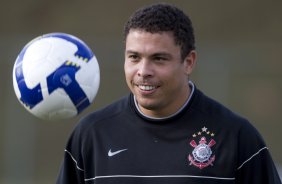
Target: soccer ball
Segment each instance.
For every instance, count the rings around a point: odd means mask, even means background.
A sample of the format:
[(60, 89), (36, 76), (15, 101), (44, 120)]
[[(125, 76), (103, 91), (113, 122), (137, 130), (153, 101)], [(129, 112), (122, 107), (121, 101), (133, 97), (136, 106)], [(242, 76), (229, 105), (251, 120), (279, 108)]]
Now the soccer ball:
[(13, 70), (13, 85), (17, 97), (23, 106), (30, 112), (37, 117), (42, 119), (53, 120), (64, 119), (73, 117), (81, 112), (92, 103), (98, 91), (100, 82), (100, 72), (98, 62), (95, 56), (89, 47), (81, 40), (75, 36), (63, 33), (51, 33), (36, 38), (31, 41), (22, 49), (15, 62)]

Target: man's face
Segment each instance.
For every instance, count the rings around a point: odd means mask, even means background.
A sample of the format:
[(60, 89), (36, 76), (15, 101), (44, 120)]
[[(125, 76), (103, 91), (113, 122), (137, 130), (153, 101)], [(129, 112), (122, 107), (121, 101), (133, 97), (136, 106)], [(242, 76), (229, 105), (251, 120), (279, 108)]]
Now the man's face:
[(144, 114), (154, 117), (166, 117), (176, 112), (184, 104), (188, 97), (190, 90), (188, 86), (188, 76), (192, 71), (195, 61), (195, 51), (193, 51), (184, 59), (181, 58), (181, 50), (180, 46), (175, 44), (174, 38), (172, 32), (153, 33), (132, 29), (127, 36), (125, 46), (125, 60), (124, 67), (127, 85), (135, 96), (138, 103), (139, 107)]

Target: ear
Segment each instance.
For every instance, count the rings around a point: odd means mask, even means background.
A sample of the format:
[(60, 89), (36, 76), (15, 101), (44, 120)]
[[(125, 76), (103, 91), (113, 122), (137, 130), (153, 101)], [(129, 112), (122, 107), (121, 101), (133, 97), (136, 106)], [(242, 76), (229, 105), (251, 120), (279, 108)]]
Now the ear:
[(186, 57), (184, 60), (185, 73), (189, 76), (192, 72), (196, 64), (196, 60), (197, 54), (195, 50), (192, 50)]

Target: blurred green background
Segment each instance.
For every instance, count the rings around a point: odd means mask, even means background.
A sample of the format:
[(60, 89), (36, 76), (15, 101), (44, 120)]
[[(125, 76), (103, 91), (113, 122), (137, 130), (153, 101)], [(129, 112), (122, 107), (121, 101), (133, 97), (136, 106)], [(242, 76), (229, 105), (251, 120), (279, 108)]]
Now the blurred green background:
[[(102, 107), (116, 99), (128, 93), (123, 74), (123, 43), (122, 32), (124, 24), (133, 11), (142, 6), (159, 1), (139, 0), (102, 1), (90, 0), (27, 0), (23, 1), (17, 0), (1, 0), (0, 13), (0, 94), (1, 98), (0, 115), (0, 183), (7, 184), (41, 184), (54, 183), (63, 157), (65, 144), (78, 119), (87, 113)], [(269, 1), (259, 0), (237, 1), (216, 0), (212, 1), (168, 0), (163, 2), (172, 3), (181, 8), (191, 17), (195, 30), (197, 51), (199, 56), (197, 66), (192, 78), (198, 88), (236, 112), (248, 118), (260, 131), (269, 147), (277, 166), (282, 165), (281, 133), (282, 129), (282, 69), (281, 57), (282, 51), (282, 1), (277, 0)], [(63, 32), (75, 35), (85, 41), (95, 53), (98, 59), (101, 72), (101, 86), (94, 103), (78, 117), (56, 122), (41, 121), (27, 112), (18, 101), (14, 93), (12, 82), (12, 70), (14, 62), (18, 54), (27, 42), (40, 35), (52, 32)]]

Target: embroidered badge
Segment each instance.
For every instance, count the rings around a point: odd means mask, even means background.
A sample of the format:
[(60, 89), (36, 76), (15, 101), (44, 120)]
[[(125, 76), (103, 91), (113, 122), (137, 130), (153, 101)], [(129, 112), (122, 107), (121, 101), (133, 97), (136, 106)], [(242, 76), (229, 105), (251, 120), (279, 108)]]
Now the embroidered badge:
[[(216, 143), (214, 139), (211, 138), (215, 136), (216, 135), (212, 132), (208, 131), (209, 130), (205, 127), (204, 127), (201, 129), (203, 130), (193, 134), (192, 137), (194, 138), (191, 142), (190, 140), (190, 145), (194, 148), (192, 152), (192, 154), (189, 154), (188, 159), (190, 161), (190, 165), (193, 165), (201, 169), (202, 169), (211, 165), (212, 167), (214, 160), (215, 162), (215, 155), (213, 155), (212, 148)], [(194, 139), (198, 139), (198, 145)], [(209, 140), (206, 138), (210, 138)]]

